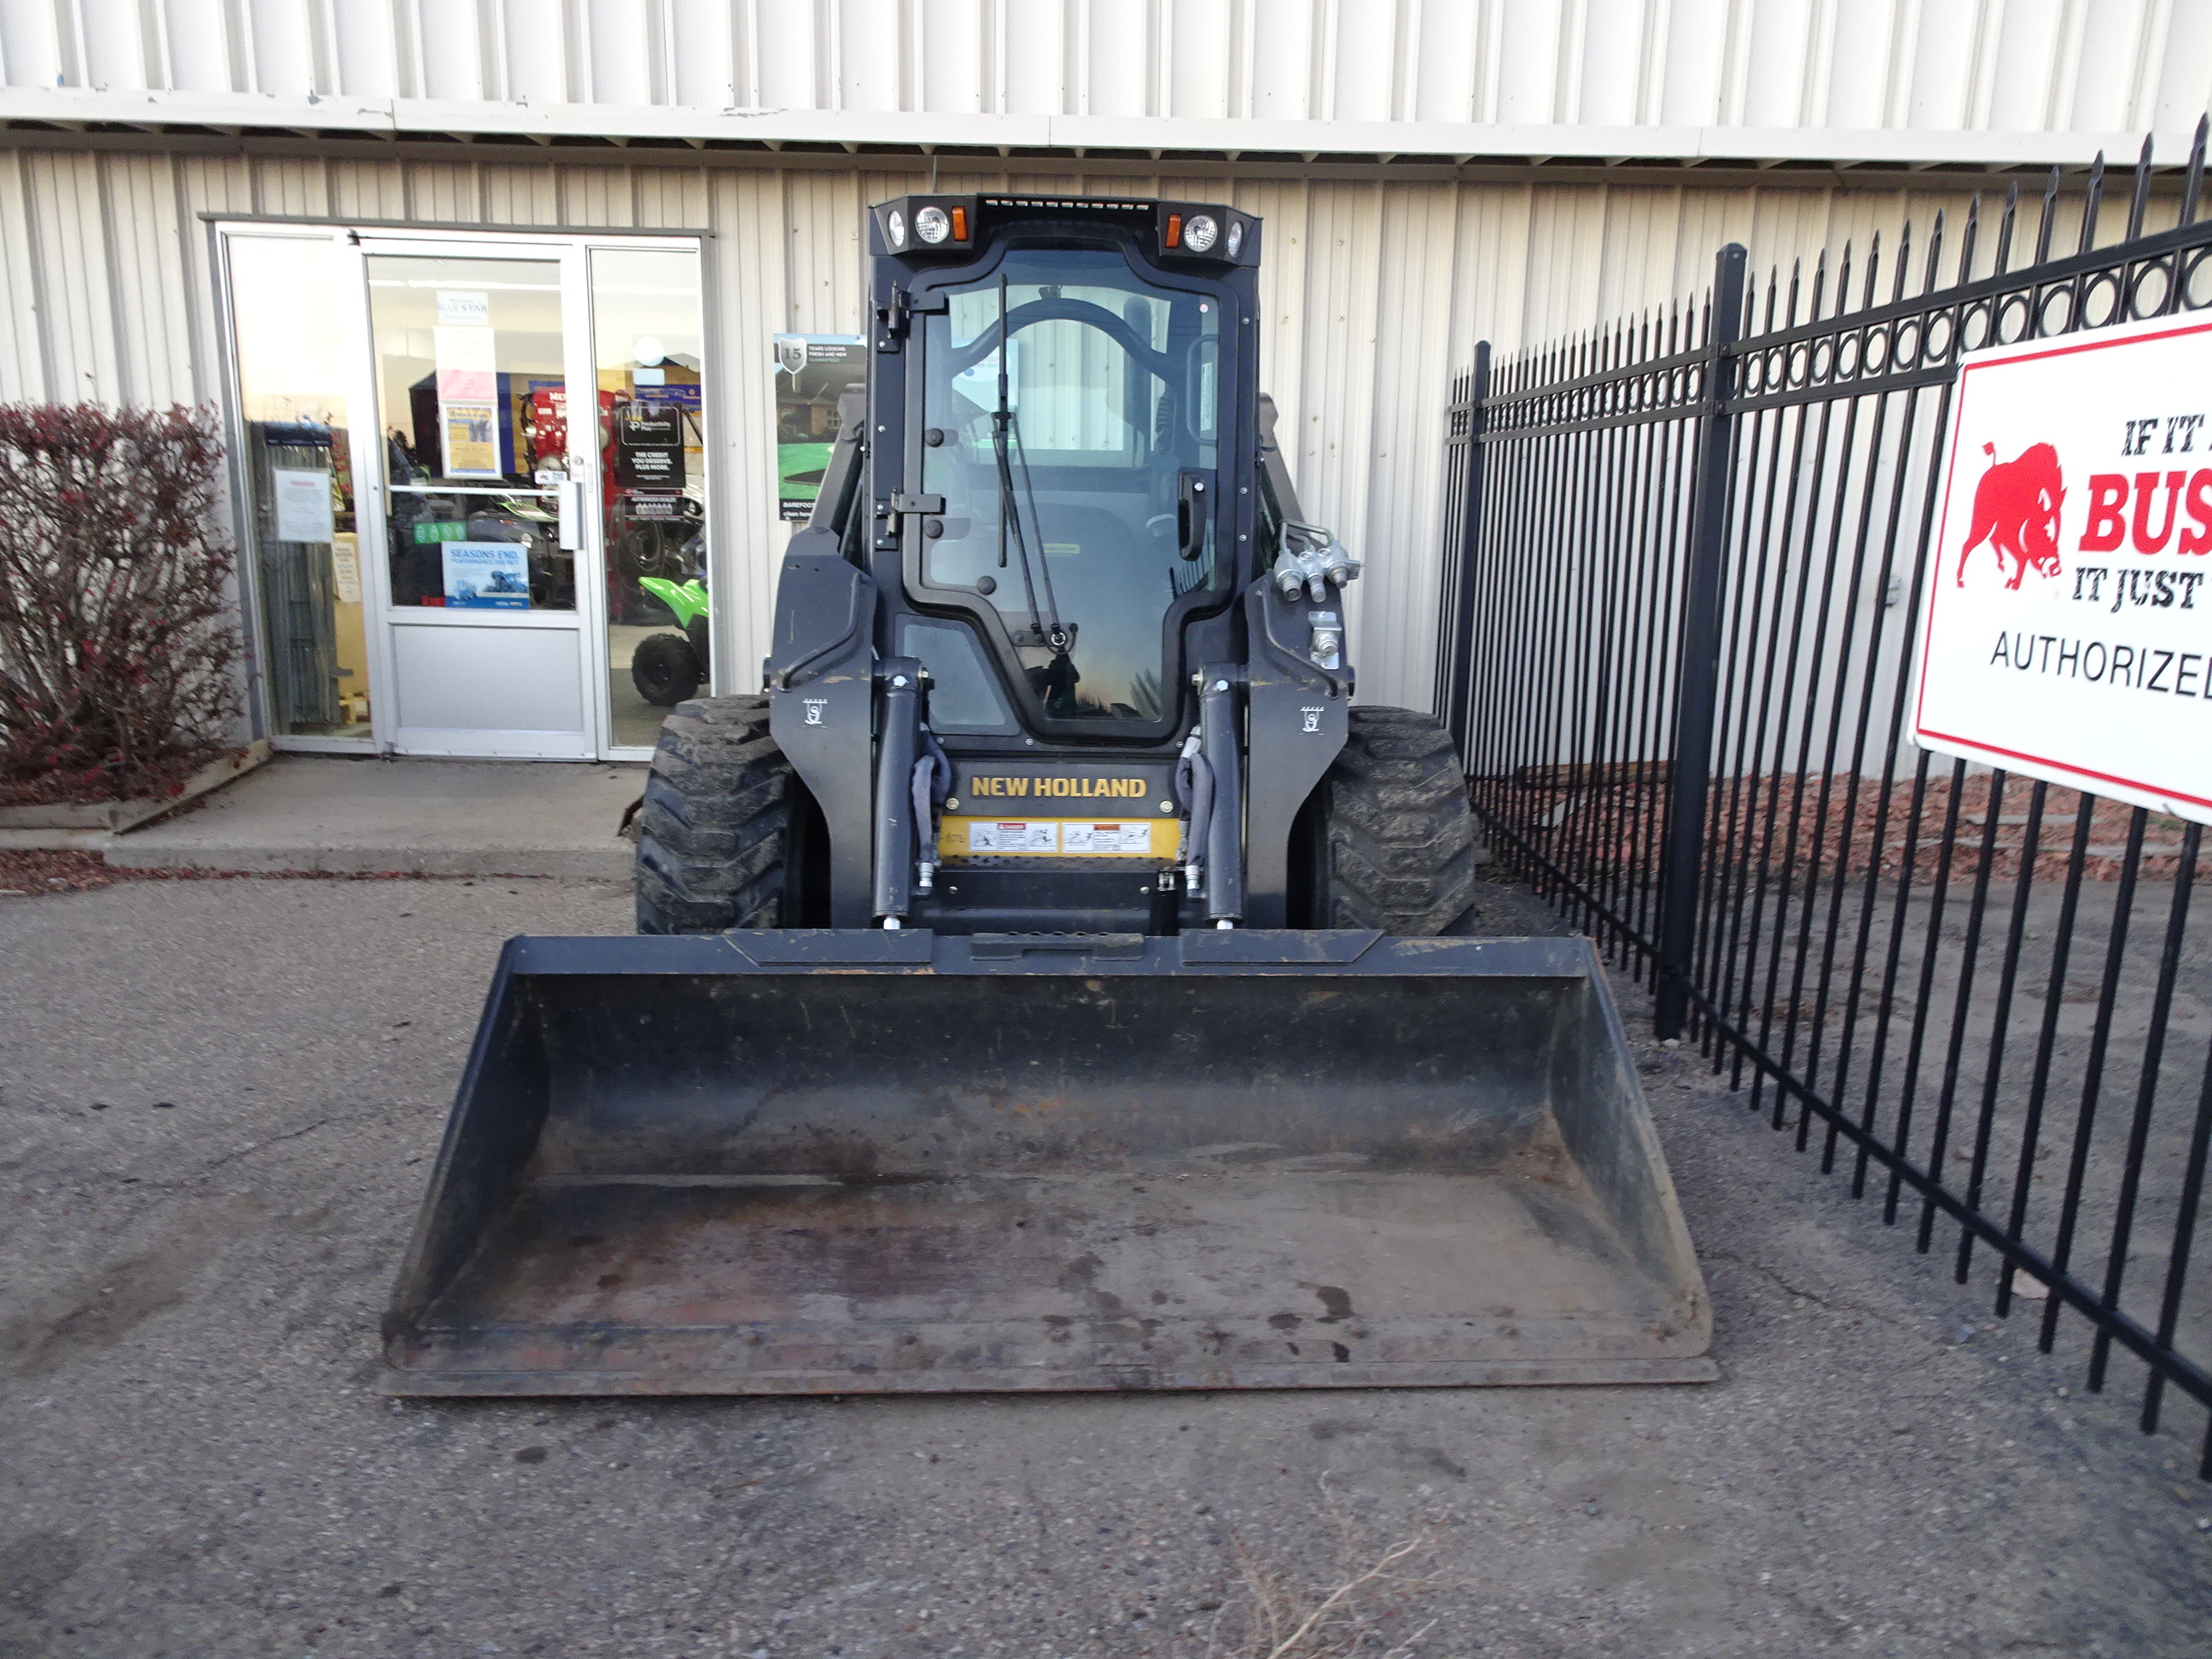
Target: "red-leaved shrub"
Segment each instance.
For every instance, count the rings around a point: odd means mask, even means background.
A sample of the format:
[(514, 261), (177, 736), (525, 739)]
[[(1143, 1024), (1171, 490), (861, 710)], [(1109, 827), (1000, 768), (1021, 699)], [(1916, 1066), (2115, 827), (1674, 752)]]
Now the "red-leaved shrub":
[(241, 647), (227, 584), (233, 562), (212, 515), (224, 458), (212, 414), (180, 406), (161, 410), (17, 404), (0, 407), (0, 801), (131, 799), (174, 792), (193, 769), (222, 751), (236, 706), (233, 675)]

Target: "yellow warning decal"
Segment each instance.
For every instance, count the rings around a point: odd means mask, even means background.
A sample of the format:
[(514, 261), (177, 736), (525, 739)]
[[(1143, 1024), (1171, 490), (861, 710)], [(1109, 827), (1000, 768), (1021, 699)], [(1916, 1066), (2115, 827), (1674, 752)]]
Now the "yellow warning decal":
[(940, 860), (947, 862), (971, 858), (1017, 856), (1130, 859), (1171, 862), (1176, 854), (1179, 825), (1174, 818), (1114, 820), (1074, 819), (1003, 819), (947, 816), (941, 821), (939, 849)]

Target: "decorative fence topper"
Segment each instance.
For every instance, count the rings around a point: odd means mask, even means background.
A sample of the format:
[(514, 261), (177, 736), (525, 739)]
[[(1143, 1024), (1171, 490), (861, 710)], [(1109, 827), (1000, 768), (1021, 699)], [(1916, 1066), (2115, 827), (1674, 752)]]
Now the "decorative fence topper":
[(1501, 858), (1652, 985), (1660, 1035), (1690, 1034), (1803, 1149), (1819, 1129), (1824, 1170), (1848, 1148), (1854, 1194), (1880, 1186), (1887, 1221), (1914, 1210), (1918, 1248), (1949, 1230), (1958, 1282), (1983, 1284), (2000, 1316), (2031, 1306), (2041, 1347), (2078, 1342), (2091, 1389), (2103, 1388), (2116, 1344), (2143, 1364), (2142, 1427), (2155, 1431), (2167, 1387), (2212, 1407), (2212, 1279), (2197, 1238), (2212, 1128), (2212, 915), (2198, 899), (2212, 768), (2212, 224), (2199, 221), (2206, 127), (2160, 193), (2146, 143), (2118, 241), (2098, 247), (2106, 177), (2100, 161), (2077, 197), (2052, 172), (2038, 216), (2009, 193), (1991, 231), (1976, 201), (1955, 240), (1939, 216), (1929, 238), (1748, 282), (1742, 248), (1723, 248), (1701, 302), (1494, 365), (1483, 345), (1450, 410), (1439, 707), (1462, 743), (1473, 800)]

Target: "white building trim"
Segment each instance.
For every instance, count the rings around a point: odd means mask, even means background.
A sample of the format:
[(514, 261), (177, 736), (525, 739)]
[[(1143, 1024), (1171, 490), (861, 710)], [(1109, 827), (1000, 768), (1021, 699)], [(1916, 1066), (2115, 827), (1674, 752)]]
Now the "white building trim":
[(152, 125), (405, 135), (474, 135), (1018, 152), (1524, 158), (2000, 167), (2078, 164), (2154, 132), (2172, 155), (2212, 96), (2212, 3), (2198, 0), (0, 0), (0, 122)]
[[(430, 100), (287, 97), (171, 92), (9, 88), (0, 90), (0, 122), (316, 135), (363, 135), (390, 139), (491, 136), (541, 140), (673, 140), (697, 145), (832, 146), (843, 150), (1044, 152), (1082, 157), (1095, 153), (1215, 160), (1399, 158), (1468, 162), (1705, 163), (1761, 166), (1807, 161), (1837, 167), (2013, 168), (2087, 165), (2098, 155), (2132, 160), (2142, 131), (1996, 131), (1955, 130), (1486, 125), (1422, 121), (1296, 120), (884, 112), (473, 103)], [(2178, 162), (2187, 153), (2196, 112), (2186, 125), (2154, 135), (2160, 157)]]

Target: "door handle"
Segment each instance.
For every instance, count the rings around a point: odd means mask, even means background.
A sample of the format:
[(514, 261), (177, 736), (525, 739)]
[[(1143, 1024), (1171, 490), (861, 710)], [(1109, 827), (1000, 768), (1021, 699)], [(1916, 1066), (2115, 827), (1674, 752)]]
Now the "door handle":
[(563, 481), (556, 485), (558, 522), (557, 533), (558, 545), (564, 550), (576, 551), (582, 544), (585, 507), (584, 483), (580, 481)]
[(1206, 529), (1211, 510), (1210, 474), (1203, 471), (1186, 470), (1180, 474), (1177, 513), (1178, 550), (1180, 557), (1186, 562), (1196, 561), (1205, 551)]

